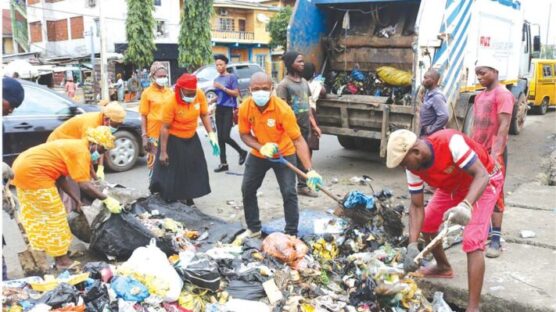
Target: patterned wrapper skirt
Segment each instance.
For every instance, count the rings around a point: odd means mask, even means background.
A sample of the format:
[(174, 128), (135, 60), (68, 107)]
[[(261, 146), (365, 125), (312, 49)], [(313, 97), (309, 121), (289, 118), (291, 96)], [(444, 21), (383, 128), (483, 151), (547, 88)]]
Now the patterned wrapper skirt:
[(31, 248), (44, 251), (49, 255), (53, 257), (63, 256), (67, 254), (71, 243), (72, 237), (67, 219), (67, 215), (66, 211), (56, 187), (35, 190), (17, 189), (17, 194), (21, 207), (20, 221), (27, 235)]
[(155, 138), (149, 138), (148, 140), (154, 147), (152, 152), (147, 153), (147, 163), (149, 182), (152, 176), (154, 165), (159, 144), (159, 139)]

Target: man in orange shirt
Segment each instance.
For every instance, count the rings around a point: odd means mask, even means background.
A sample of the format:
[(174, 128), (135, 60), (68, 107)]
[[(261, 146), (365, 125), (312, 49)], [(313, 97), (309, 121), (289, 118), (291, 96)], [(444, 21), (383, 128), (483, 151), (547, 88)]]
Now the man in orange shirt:
[(119, 202), (113, 198), (107, 196), (93, 186), (90, 180), (90, 162), (99, 158), (102, 153), (114, 146), (114, 138), (108, 127), (103, 126), (87, 130), (86, 139), (71, 139), (48, 142), (31, 148), (20, 154), (14, 162), (13, 169), (15, 176), (12, 184), (16, 186), (21, 209), (20, 220), (24, 228), (32, 248), (38, 250), (43, 250), (49, 255), (55, 258), (57, 269), (69, 268), (74, 263), (67, 255), (72, 238), (67, 219), (67, 214), (56, 186), (68, 193), (75, 201), (80, 202), (79, 196), (69, 189), (66, 177), (69, 177), (78, 183), (81, 190), (93, 198), (102, 200), (110, 211), (116, 213), (122, 211)]
[(150, 69), (150, 77), (153, 82), (142, 93), (139, 108), (142, 120), (142, 130), (143, 146), (147, 152), (147, 166), (149, 170), (149, 180), (152, 175), (153, 167), (158, 148), (162, 116), (163, 107), (174, 100), (174, 94), (168, 86), (168, 73), (166, 67), (160, 62), (154, 62)]
[(242, 240), (247, 237), (260, 236), (261, 227), (256, 192), (261, 185), (267, 171), (273, 169), (279, 185), (284, 204), (284, 211), (286, 222), (285, 233), (291, 235), (297, 235), (299, 216), (295, 173), (281, 163), (270, 161), (281, 156), (295, 165), (298, 158), (308, 172), (307, 185), (315, 192), (322, 183), (322, 178), (312, 167), (309, 149), (306, 142), (302, 136), (293, 111), (286, 102), (275, 96), (271, 96), (272, 81), (266, 73), (261, 72), (254, 74), (251, 78), (250, 90), (253, 95), (242, 103), (239, 109), (239, 131), (242, 141), (253, 149), (247, 159), (242, 185), (242, 191), (245, 217), (248, 229), (236, 238)]

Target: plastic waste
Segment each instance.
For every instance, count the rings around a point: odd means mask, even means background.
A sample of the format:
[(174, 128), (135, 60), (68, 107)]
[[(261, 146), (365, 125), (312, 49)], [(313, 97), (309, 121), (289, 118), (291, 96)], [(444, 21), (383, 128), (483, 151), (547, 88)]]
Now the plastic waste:
[(89, 277), (93, 279), (100, 279), (104, 282), (107, 282), (112, 278), (113, 274), (112, 269), (111, 271), (110, 265), (105, 262), (88, 262), (90, 263), (86, 263), (83, 267), (83, 271), (89, 273)]
[(270, 307), (264, 303), (256, 301), (245, 300), (239, 299), (230, 299), (227, 303), (223, 305), (225, 310), (223, 311), (234, 312), (254, 311), (261, 312), (270, 312)]
[(173, 302), (177, 300), (183, 286), (183, 282), (166, 257), (166, 255), (157, 247), (154, 238), (148, 246), (137, 248), (128, 260), (120, 266), (118, 272), (131, 275), (143, 283), (148, 289), (151, 294), (161, 297), (167, 302)]
[[(304, 237), (317, 234), (323, 234), (327, 233), (336, 234), (341, 233), (345, 227), (346, 222), (340, 218), (331, 215), (325, 212), (312, 210), (307, 209), (300, 211), (298, 230), (298, 237)], [(285, 227), (285, 221), (283, 217), (281, 217), (265, 223), (262, 228), (262, 232), (268, 235), (269, 234), (283, 231)]]
[(67, 218), (71, 233), (83, 242), (90, 243), (91, 235), (91, 230), (86, 218), (84, 214), (76, 211), (71, 211)]
[(433, 312), (453, 312), (453, 311), (448, 304), (444, 301), (443, 294), (443, 293), (438, 291), (434, 293), (433, 298), (432, 307), (433, 305)]
[(69, 284), (65, 283), (60, 283), (56, 288), (45, 293), (39, 298), (35, 300), (31, 300), (31, 303), (36, 304), (45, 304), (53, 308), (57, 308), (61, 307), (66, 304), (71, 303), (78, 304), (79, 297), (79, 293), (77, 289), (73, 286)]
[(232, 298), (250, 300), (258, 300), (265, 297), (266, 295), (265, 291), (261, 283), (257, 281), (232, 280), (231, 279), (226, 290)]
[(195, 312), (204, 312), (206, 308), (207, 302), (208, 302), (205, 297), (207, 296), (208, 290), (204, 290), (188, 288), (181, 293), (178, 300), (179, 306), (190, 311)]
[(87, 288), (83, 295), (84, 302), (87, 310), (90, 311), (104, 311), (110, 309), (110, 298), (106, 286), (102, 284), (99, 280), (96, 280), (91, 287)]
[(175, 264), (175, 268), (183, 280), (201, 288), (217, 291), (220, 286), (220, 275), (217, 263), (205, 254), (201, 253), (197, 253), (187, 264), (183, 265), (179, 262)]
[(291, 267), (295, 269), (300, 261), (304, 258), (308, 251), (308, 247), (300, 240), (292, 236), (281, 233), (272, 233), (264, 239), (262, 247), (263, 251), (264, 252), (287, 264)]
[(402, 87), (406, 86), (410, 86), (412, 82), (412, 73), (398, 69), (393, 67), (386, 66), (378, 67), (376, 71), (379, 78), (386, 83), (393, 86), (398, 86)]
[(521, 230), (520, 232), (520, 236), (523, 238), (532, 238), (536, 237), (536, 236), (535, 232), (534, 232), (530, 230)]
[(115, 292), (118, 298), (121, 298), (127, 301), (141, 302), (150, 295), (146, 286), (141, 283), (135, 279), (131, 277), (127, 276), (119, 276), (112, 279), (111, 287)]
[(358, 191), (353, 191), (349, 193), (348, 193), (345, 199), (344, 200), (344, 207), (349, 209), (353, 209), (357, 208), (362, 207), (368, 210), (374, 210), (374, 206), (375, 200), (373, 196), (368, 196)]

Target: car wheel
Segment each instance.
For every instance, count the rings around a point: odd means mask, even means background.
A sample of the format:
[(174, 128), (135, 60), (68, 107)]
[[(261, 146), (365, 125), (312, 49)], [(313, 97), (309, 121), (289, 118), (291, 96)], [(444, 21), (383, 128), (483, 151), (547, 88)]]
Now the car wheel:
[(105, 159), (107, 167), (111, 170), (117, 172), (121, 172), (126, 171), (132, 168), (136, 162), (138, 158), (139, 154), (139, 144), (136, 137), (131, 133), (125, 130), (121, 130), (114, 133), (115, 139), (115, 147), (109, 151), (108, 155)]
[(353, 150), (357, 148), (357, 143), (354, 137), (344, 136), (339, 135), (338, 137), (337, 135), (338, 141), (342, 147), (349, 150)]
[(547, 113), (549, 101), (548, 98), (544, 98), (542, 102), (539, 106), (533, 106), (532, 110), (533, 110), (534, 113), (540, 115), (544, 115)]
[(519, 135), (522, 130), (524, 126), (527, 113), (527, 106), (525, 94), (521, 93), (514, 108), (514, 112), (512, 115), (510, 126), (509, 133), (513, 135)]
[(212, 99), (217, 97), (216, 93), (213, 91), (207, 91), (206, 93), (206, 97), (207, 103), (211, 103), (210, 102)]

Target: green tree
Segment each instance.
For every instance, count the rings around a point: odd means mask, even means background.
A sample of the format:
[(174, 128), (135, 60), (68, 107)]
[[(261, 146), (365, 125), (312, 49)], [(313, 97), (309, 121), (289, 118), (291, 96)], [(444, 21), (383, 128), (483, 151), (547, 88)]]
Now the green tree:
[(292, 8), (289, 6), (285, 6), (281, 8), (280, 12), (273, 16), (270, 20), (268, 26), (271, 38), (270, 44), (272, 48), (279, 46), (286, 48), (287, 44), (287, 28), (289, 24), (290, 18), (292, 14)]
[(184, 0), (183, 10), (180, 20), (180, 32), (178, 41), (179, 59), (179, 65), (184, 67), (190, 72), (202, 65), (210, 62), (212, 54), (211, 32), (210, 25), (211, 18), (213, 14), (213, 0)]
[(154, 0), (127, 0), (128, 13), (126, 21), (126, 35), (128, 46), (124, 54), (124, 61), (140, 68), (150, 66), (154, 58), (153, 54), (156, 49), (154, 38), (155, 20), (153, 16), (154, 4)]

